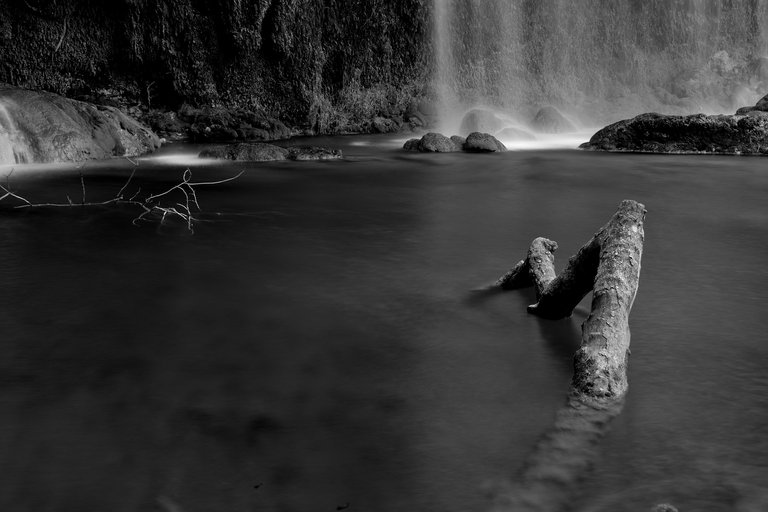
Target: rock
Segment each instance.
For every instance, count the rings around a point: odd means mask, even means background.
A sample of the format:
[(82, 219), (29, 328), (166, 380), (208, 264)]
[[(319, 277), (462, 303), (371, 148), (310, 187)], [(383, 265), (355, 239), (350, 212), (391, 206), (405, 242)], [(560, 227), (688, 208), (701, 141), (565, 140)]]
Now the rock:
[(768, 94), (763, 97), (756, 103), (755, 108), (756, 110), (767, 111), (768, 111)]
[(463, 147), (466, 142), (466, 138), (458, 135), (455, 135), (450, 137), (450, 139), (454, 144), (457, 148), (463, 148)]
[(474, 132), (483, 132), (494, 133), (500, 130), (504, 127), (504, 123), (493, 111), (482, 109), (472, 109), (463, 118), (460, 127), (460, 133), (467, 134)]
[(553, 134), (573, 132), (577, 130), (574, 125), (554, 107), (550, 106), (545, 106), (538, 111), (531, 122), (531, 127), (540, 132)]
[(240, 140), (257, 141), (268, 141), (288, 139), (292, 134), (290, 129), (281, 122), (244, 109), (228, 109), (217, 107), (194, 108), (184, 104), (175, 115), (190, 140), (197, 142), (228, 141)]
[(125, 156), (133, 157), (156, 150), (161, 144), (159, 137), (148, 128), (115, 107), (93, 104), (66, 98), (49, 92), (33, 91), (7, 86), (0, 86), (0, 164), (64, 162), (69, 162)]
[(475, 132), (471, 132), (468, 136), (463, 146), (463, 150), (469, 152), (501, 152), (506, 151), (506, 147), (493, 136), (487, 133)]
[(496, 137), (502, 139), (510, 141), (525, 141), (536, 140), (536, 136), (524, 130), (517, 128), (512, 127), (508, 127), (496, 133)]
[(754, 106), (747, 106), (739, 108), (736, 112), (736, 115), (745, 115), (750, 112), (757, 111), (768, 112), (768, 95), (764, 95)]
[(746, 107), (742, 107), (738, 109), (737, 110), (735, 114), (738, 115), (746, 115), (751, 112), (756, 111), (756, 108), (753, 106), (748, 106)]
[(199, 158), (214, 158), (241, 161), (275, 161), (284, 160), (289, 157), (289, 150), (278, 146), (266, 143), (240, 143), (223, 146), (220, 146), (208, 148), (200, 152)]
[(399, 127), (396, 122), (391, 119), (378, 116), (373, 118), (372, 123), (372, 131), (375, 133), (394, 133), (399, 131)]
[(451, 139), (440, 133), (431, 132), (426, 134), (420, 139), (411, 139), (406, 142), (404, 146), (404, 149), (412, 151), (427, 152), (455, 152), (461, 150), (461, 146), (459, 146)]
[(603, 128), (593, 135), (589, 142), (581, 145), (582, 149), (613, 151), (627, 151), (665, 153), (710, 153), (768, 155), (768, 116), (760, 115), (708, 115), (700, 114), (685, 116), (671, 116), (654, 113), (646, 113), (632, 119), (620, 121)]
[(323, 160), (340, 159), (342, 158), (342, 154), (341, 150), (324, 147), (306, 145), (301, 146), (294, 146), (287, 148), (288, 153), (286, 158), (293, 160), (301, 161), (314, 160)]
[(672, 505), (664, 503), (660, 504), (658, 504), (653, 507), (651, 512), (678, 512), (678, 509)]
[(410, 151), (419, 151), (419, 147), (420, 139), (416, 138), (412, 138), (407, 141), (406, 142), (403, 147), (405, 150)]

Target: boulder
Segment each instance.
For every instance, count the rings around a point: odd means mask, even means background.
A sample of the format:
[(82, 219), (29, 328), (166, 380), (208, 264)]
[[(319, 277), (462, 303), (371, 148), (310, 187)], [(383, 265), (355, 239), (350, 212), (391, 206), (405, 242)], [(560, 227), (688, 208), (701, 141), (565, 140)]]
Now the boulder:
[(384, 134), (389, 133), (394, 133), (399, 131), (400, 127), (397, 122), (392, 119), (379, 116), (377, 116), (372, 119), (371, 124), (371, 131), (374, 133), (380, 133)]
[(242, 161), (276, 161), (288, 159), (289, 150), (272, 144), (264, 143), (238, 143), (222, 146), (216, 146), (205, 149), (199, 153), (199, 158), (212, 158)]
[(546, 133), (555, 134), (572, 132), (576, 131), (575, 126), (554, 107), (550, 106), (541, 107), (530, 123), (532, 128), (542, 133)]
[(764, 111), (768, 111), (768, 94), (763, 97), (756, 103), (755, 108), (757, 110)]
[(457, 148), (463, 148), (463, 147), (466, 142), (466, 138), (458, 135), (454, 135), (450, 137), (450, 139), (454, 144)]
[(461, 150), (461, 146), (457, 145), (453, 139), (439, 133), (431, 132), (426, 134), (420, 139), (410, 139), (403, 146), (405, 150), (424, 152), (455, 152)]
[(768, 115), (708, 115), (700, 114), (684, 116), (664, 115), (653, 113), (646, 113), (631, 119), (620, 121), (603, 128), (593, 135), (589, 142), (582, 144), (580, 148), (592, 150), (667, 153), (704, 153), (768, 155)]
[(133, 157), (153, 151), (160, 147), (161, 141), (151, 130), (115, 107), (78, 101), (48, 92), (33, 91), (7, 86), (0, 86), (0, 164), (64, 162), (70, 162), (126, 156)]
[(481, 132), (494, 133), (500, 130), (504, 127), (504, 122), (492, 111), (484, 109), (472, 109), (463, 118), (460, 127), (460, 133), (467, 134), (474, 132)]
[(493, 136), (487, 133), (475, 132), (471, 132), (468, 136), (463, 146), (463, 150), (469, 152), (501, 152), (506, 151), (506, 147)]
[(408, 140), (407, 140), (403, 147), (405, 150), (410, 151), (419, 151), (419, 147), (420, 139), (418, 138), (413, 138)]
[(747, 106), (739, 108), (736, 112), (736, 115), (745, 115), (751, 112), (755, 111), (768, 112), (768, 95), (764, 95), (754, 106)]

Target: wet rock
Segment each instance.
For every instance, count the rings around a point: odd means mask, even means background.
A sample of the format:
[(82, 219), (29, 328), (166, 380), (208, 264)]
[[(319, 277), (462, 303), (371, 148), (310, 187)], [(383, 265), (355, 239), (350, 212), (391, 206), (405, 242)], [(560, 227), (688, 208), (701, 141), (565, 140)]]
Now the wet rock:
[(371, 131), (375, 133), (380, 133), (384, 134), (389, 133), (394, 133), (399, 131), (400, 127), (393, 119), (381, 117), (376, 116), (371, 122)]
[(240, 161), (276, 161), (288, 159), (289, 151), (286, 149), (272, 144), (264, 143), (239, 143), (222, 146), (217, 146), (205, 149), (199, 153), (199, 158), (212, 158), (233, 160)]
[[(268, 141), (288, 139), (292, 134), (290, 129), (280, 121), (266, 117), (251, 111), (240, 109), (231, 109), (207, 107), (203, 108), (195, 108), (185, 105), (176, 114), (176, 118), (181, 125), (184, 133), (191, 140), (197, 142), (232, 141), (238, 140), (253, 141)], [(162, 119), (156, 115), (147, 117), (148, 121), (153, 123), (155, 119)], [(156, 129), (162, 129), (163, 125), (158, 125)]]
[(593, 135), (589, 142), (582, 144), (581, 148), (590, 150), (647, 152), (662, 153), (706, 153), (760, 155), (768, 155), (768, 116), (760, 115), (708, 115), (700, 114), (685, 116), (671, 116), (654, 113), (648, 113), (609, 125)]
[(473, 109), (466, 114), (462, 120), (460, 127), (460, 133), (467, 134), (474, 132), (481, 132), (494, 133), (499, 131), (504, 127), (504, 123), (493, 111), (482, 109)]
[(463, 146), (463, 150), (469, 152), (501, 152), (506, 151), (506, 147), (497, 139), (493, 136), (487, 133), (475, 132), (471, 132), (468, 136)]
[(768, 94), (763, 97), (756, 103), (755, 108), (756, 110), (767, 111), (768, 111)]
[(755, 111), (768, 112), (768, 95), (764, 95), (754, 106), (747, 106), (739, 108), (736, 112), (736, 115), (745, 115), (751, 112)]
[(426, 134), (420, 139), (411, 139), (406, 142), (404, 146), (404, 149), (412, 151), (427, 152), (455, 152), (461, 150), (461, 146), (457, 145), (452, 139), (440, 133), (431, 132)]
[(496, 137), (502, 139), (509, 141), (525, 141), (536, 140), (536, 136), (524, 130), (517, 128), (512, 127), (508, 127), (496, 133)]
[(323, 147), (307, 145), (302, 146), (294, 146), (287, 148), (287, 158), (291, 160), (301, 161), (314, 160), (329, 160), (342, 159), (342, 150)]
[(410, 151), (419, 151), (419, 147), (420, 139), (416, 138), (412, 138), (412, 139), (407, 140), (403, 147), (405, 150)]
[(652, 512), (678, 512), (678, 509), (672, 505), (664, 503), (662, 504), (658, 504), (653, 507), (651, 511)]
[(561, 113), (555, 107), (549, 106), (545, 106), (538, 111), (531, 122), (531, 127), (540, 132), (545, 133), (555, 134), (572, 132), (576, 131), (575, 126)]
[(112, 106), (100, 105), (74, 100), (48, 92), (33, 91), (0, 85), (0, 160), (0, 164), (28, 163), (69, 162), (125, 156), (132, 157), (156, 150), (161, 144), (159, 137), (144, 125)]

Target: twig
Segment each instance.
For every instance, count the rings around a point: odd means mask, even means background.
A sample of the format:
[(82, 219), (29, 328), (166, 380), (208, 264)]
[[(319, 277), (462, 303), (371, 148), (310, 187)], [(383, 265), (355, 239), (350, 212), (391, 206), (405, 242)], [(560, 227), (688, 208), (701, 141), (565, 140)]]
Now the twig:
[(82, 199), (81, 204), (84, 205), (86, 204), (86, 196), (84, 180), (84, 176), (81, 170), (79, 174), (80, 178), (82, 193)]
[(65, 17), (63, 23), (63, 30), (58, 42), (53, 51), (54, 54), (58, 52), (64, 41), (65, 37), (67, 33), (68, 25), (68, 17)]

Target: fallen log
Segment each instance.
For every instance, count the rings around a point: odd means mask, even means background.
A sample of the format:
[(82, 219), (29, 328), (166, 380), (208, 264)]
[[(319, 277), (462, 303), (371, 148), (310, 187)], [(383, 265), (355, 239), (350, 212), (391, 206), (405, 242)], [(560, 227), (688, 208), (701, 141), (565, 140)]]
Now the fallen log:
[(494, 498), (493, 512), (557, 512), (568, 510), (580, 481), (599, 456), (598, 443), (608, 430), (611, 420), (621, 412), (627, 388), (627, 368), (630, 338), (628, 319), (637, 292), (644, 235), (643, 223), (646, 210), (642, 204), (625, 199), (610, 220), (569, 261), (563, 272), (556, 276), (554, 264), (555, 241), (537, 237), (530, 245), (527, 256), (489, 288), (508, 290), (535, 286), (537, 303), (528, 307), (529, 312), (548, 319), (560, 319), (570, 316), (573, 310), (589, 291), (593, 291), (591, 312), (582, 326), (582, 343), (574, 358), (574, 372), (567, 403), (557, 414), (553, 428), (543, 436), (527, 460), (517, 482), (497, 491)]
[(626, 375), (630, 338), (628, 319), (638, 287), (642, 250), (644, 238), (643, 223), (646, 211), (643, 205), (635, 201), (624, 200), (610, 220), (572, 257), (560, 275), (555, 274), (554, 259), (557, 243), (545, 238), (537, 238), (531, 244), (526, 259), (519, 262), (495, 283), (497, 287), (507, 290), (536, 286), (537, 303), (528, 307), (529, 312), (548, 319), (559, 319), (569, 317), (577, 305), (589, 292), (593, 291), (591, 311), (582, 328), (582, 344), (575, 357), (572, 391), (580, 395), (601, 400), (622, 397), (628, 388)]

